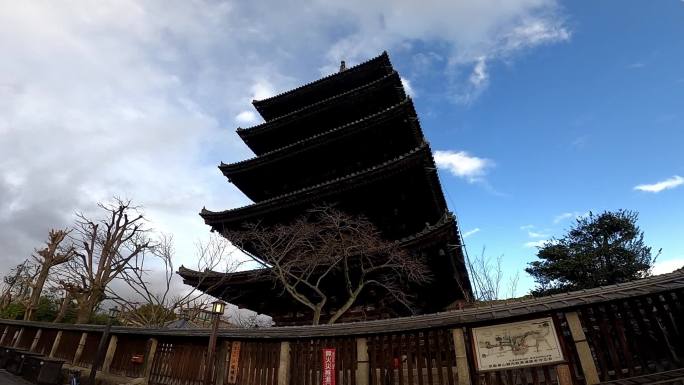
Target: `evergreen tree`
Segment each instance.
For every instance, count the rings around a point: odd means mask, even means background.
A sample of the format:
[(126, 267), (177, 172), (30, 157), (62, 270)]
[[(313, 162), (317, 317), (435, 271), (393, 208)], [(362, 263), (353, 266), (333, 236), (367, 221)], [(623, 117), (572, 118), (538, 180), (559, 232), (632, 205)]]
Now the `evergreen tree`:
[(614, 212), (606, 211), (598, 215), (591, 213), (585, 217), (577, 219), (575, 224), (563, 238), (550, 240), (536, 252), (539, 260), (530, 263), (526, 271), (533, 276), (538, 286), (531, 292), (536, 296), (626, 282), (647, 276), (655, 260), (651, 253), (651, 248), (644, 244), (643, 233), (637, 225), (638, 213), (627, 210), (619, 210)]

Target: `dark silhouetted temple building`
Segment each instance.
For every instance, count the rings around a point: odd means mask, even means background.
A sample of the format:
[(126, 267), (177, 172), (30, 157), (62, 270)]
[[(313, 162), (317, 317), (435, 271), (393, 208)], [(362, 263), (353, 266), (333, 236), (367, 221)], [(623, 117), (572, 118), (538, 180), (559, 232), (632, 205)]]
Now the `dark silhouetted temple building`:
[[(247, 206), (218, 212), (202, 210), (201, 216), (216, 232), (239, 228), (245, 222), (286, 223), (316, 203), (326, 202), (352, 214), (363, 214), (374, 222), (388, 239), (395, 240), (412, 252), (425, 256), (433, 273), (432, 281), (421, 286), (407, 287), (416, 297), (415, 303), (418, 313), (438, 312), (454, 303), (472, 297), (455, 217), (448, 211), (430, 148), (422, 132), (412, 101), (406, 94), (399, 76), (392, 66), (386, 52), (374, 59), (273, 97), (252, 103), (266, 122), (246, 129), (238, 128), (237, 133), (257, 156), (247, 160), (219, 166), (224, 175), (255, 203)], [(196, 285), (200, 276), (204, 277), (199, 288), (236, 305), (270, 315), (278, 325), (310, 323), (310, 310), (284, 294), (271, 279), (255, 270), (230, 273), (212, 273), (208, 276), (181, 267), (179, 273), (187, 284)], [(341, 321), (372, 319), (409, 315), (408, 310), (375, 291), (369, 289)]]

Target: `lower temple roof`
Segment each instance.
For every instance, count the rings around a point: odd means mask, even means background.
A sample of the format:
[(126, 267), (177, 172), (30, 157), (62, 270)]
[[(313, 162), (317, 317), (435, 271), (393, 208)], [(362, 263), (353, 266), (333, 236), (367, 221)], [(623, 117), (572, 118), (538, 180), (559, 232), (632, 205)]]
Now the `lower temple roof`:
[[(415, 253), (430, 253), (427, 263), (435, 276), (432, 282), (413, 289), (417, 291), (424, 302), (421, 306), (422, 311), (440, 311), (453, 302), (463, 298), (463, 292), (470, 296), (470, 283), (467, 276), (460, 273), (465, 267), (454, 216), (447, 212), (436, 222), (416, 233), (395, 242)], [(292, 309), (298, 309), (301, 305), (291, 298), (287, 297), (276, 305), (264, 302), (271, 292), (275, 296), (279, 286), (265, 269), (259, 269), (235, 272), (195, 271), (181, 266), (178, 272), (184, 283), (195, 287), (211, 295), (222, 299), (241, 307), (271, 315), (276, 319)], [(460, 284), (462, 290), (448, 290), (449, 287), (457, 288)], [(444, 250), (444, 255), (437, 251)]]

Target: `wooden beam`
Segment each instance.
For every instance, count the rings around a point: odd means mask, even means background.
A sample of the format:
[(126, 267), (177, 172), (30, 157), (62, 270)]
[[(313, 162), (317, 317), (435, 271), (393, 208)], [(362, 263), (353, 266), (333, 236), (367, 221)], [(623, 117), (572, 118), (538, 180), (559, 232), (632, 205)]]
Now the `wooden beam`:
[(152, 368), (158, 345), (158, 340), (155, 338), (151, 338), (147, 341), (149, 341), (149, 348), (146, 355), (144, 363), (145, 367), (143, 372), (144, 382), (146, 384), (148, 384), (150, 379)]
[(38, 329), (35, 334), (34, 338), (30, 346), (29, 351), (34, 352), (36, 348), (42, 333), (42, 330), (44, 329)]
[(112, 334), (110, 337), (108, 346), (106, 354), (103, 362), (102, 369), (102, 373), (110, 373), (110, 367), (116, 351), (118, 341), (118, 337)]
[(215, 384), (224, 384), (227, 362), (229, 359), (230, 341), (222, 341), (219, 345), (218, 351), (216, 359), (216, 366), (215, 370), (216, 372), (215, 376), (216, 376)]
[(277, 381), (277, 385), (288, 385), (290, 380), (290, 345), (288, 341), (282, 341), (280, 344), (280, 350), (278, 372)]
[(63, 334), (63, 330), (59, 330), (57, 333), (50, 350), (48, 357), (52, 358), (56, 356), (55, 355), (59, 346)]
[(77, 362), (79, 362), (84, 349), (87, 338), (88, 333), (87, 332), (83, 332), (79, 341), (79, 344), (73, 358), (72, 364), (76, 365)]
[(581, 368), (587, 385), (594, 385), (600, 382), (596, 365), (594, 360), (579, 318), (577, 312), (574, 311), (565, 313), (565, 317), (572, 336), (579, 359)]
[(21, 327), (19, 331), (15, 333), (13, 342), (12, 343), (12, 347), (17, 347), (24, 331), (26, 329), (23, 327)]
[(367, 338), (356, 338), (357, 358), (356, 383), (356, 385), (368, 385), (369, 377), (369, 360), (367, 344)]
[(453, 339), (457, 372), (457, 379), (458, 385), (471, 385), (470, 369), (468, 364), (466, 342), (465, 344), (464, 329), (462, 328), (452, 329), (452, 335)]

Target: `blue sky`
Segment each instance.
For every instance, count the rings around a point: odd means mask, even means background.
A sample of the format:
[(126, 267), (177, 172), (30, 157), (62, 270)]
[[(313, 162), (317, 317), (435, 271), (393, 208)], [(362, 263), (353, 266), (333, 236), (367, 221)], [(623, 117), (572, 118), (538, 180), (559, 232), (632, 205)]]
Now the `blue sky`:
[[(684, 266), (684, 224), (684, 186), (654, 193), (635, 190), (634, 186), (654, 183), (684, 174), (684, 155), (681, 150), (684, 137), (684, 2), (601, 1), (562, 3), (572, 35), (567, 41), (539, 48), (518, 57), (512, 63), (497, 63), (489, 67), (490, 85), (476, 100), (464, 106), (429, 96), (443, 88), (438, 79), (411, 78), (423, 127), (434, 149), (458, 149), (492, 161), (483, 182), (467, 183), (443, 170), (441, 177), (451, 207), (459, 216), (463, 233), (480, 229), (466, 238), (469, 252), (479, 254), (484, 246), (488, 256), (503, 255), (504, 266), (515, 272), (535, 258), (535, 248), (525, 247), (528, 243), (560, 236), (574, 221), (574, 215), (624, 208), (638, 211), (647, 242), (656, 250), (662, 247), (661, 261), (676, 260)], [(393, 55), (394, 64), (404, 73), (412, 73), (410, 58)], [(519, 287), (524, 290), (532, 282), (523, 273)]]
[[(127, 196), (143, 206), (154, 230), (175, 235), (178, 265), (194, 266), (195, 243), (208, 237), (208, 229), (197, 214), (203, 206), (216, 211), (246, 204), (250, 202), (223, 178), (215, 166), (253, 156), (233, 130), (260, 122), (249, 101), (270, 96), (335, 71), (341, 59), (352, 65), (387, 50), (414, 97), (424, 131), (439, 161), (441, 178), (451, 209), (458, 214), (470, 254), (502, 255), (506, 272), (521, 271), (536, 253), (531, 244), (562, 235), (576, 216), (589, 212), (624, 208), (638, 211), (648, 245), (663, 249), (658, 272), (684, 265), (684, 243), (680, 241), (684, 228), (684, 156), (680, 149), (684, 139), (684, 2), (679, 0), (633, 1), (474, 0), (448, 1), (303, 1), (253, 2), (121, 0), (92, 3), (0, 2), (0, 201), (0, 261), (5, 270), (40, 246), (51, 227), (68, 226), (76, 211), (93, 212), (96, 203), (114, 195)], [(533, 286), (531, 280), (522, 272), (518, 295)]]

